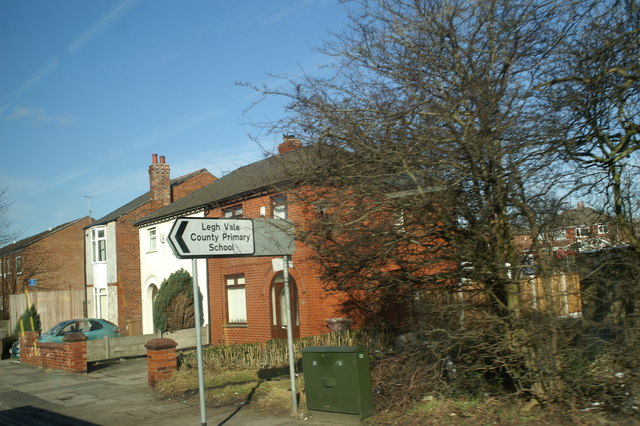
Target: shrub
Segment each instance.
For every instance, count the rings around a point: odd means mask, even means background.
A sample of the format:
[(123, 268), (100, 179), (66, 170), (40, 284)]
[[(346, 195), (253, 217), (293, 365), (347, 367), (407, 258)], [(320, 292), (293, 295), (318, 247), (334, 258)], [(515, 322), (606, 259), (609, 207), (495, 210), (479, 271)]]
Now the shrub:
[[(163, 281), (153, 304), (153, 314), (154, 328), (158, 331), (163, 332), (167, 332), (195, 327), (195, 316), (192, 277), (185, 269), (180, 269), (172, 274)], [(200, 309), (202, 313), (202, 296), (198, 290)]]
[(32, 304), (30, 308), (27, 308), (17, 321), (14, 333), (15, 335), (19, 335), (21, 331), (20, 323), (22, 322), (24, 331), (41, 331), (41, 325), (40, 316), (35, 307), (36, 306)]

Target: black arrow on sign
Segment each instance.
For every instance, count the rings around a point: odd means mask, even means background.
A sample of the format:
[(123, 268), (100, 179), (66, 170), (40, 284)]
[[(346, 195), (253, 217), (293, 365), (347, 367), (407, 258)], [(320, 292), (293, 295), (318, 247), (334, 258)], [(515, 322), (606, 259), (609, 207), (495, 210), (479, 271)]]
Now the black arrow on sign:
[(182, 237), (183, 234), (188, 223), (187, 221), (182, 221), (179, 225), (175, 235), (175, 239), (184, 253), (190, 253), (190, 251), (184, 241)]

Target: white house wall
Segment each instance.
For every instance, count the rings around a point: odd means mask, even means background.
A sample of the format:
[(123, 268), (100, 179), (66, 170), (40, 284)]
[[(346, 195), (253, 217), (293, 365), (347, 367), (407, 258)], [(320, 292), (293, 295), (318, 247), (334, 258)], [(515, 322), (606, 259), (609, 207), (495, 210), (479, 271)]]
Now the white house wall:
[[(175, 220), (170, 221), (139, 228), (140, 246), (141, 290), (142, 299), (143, 334), (154, 333), (151, 304), (149, 286), (154, 285), (159, 289), (163, 281), (172, 273), (182, 268), (193, 275), (191, 259), (179, 259), (174, 255), (166, 238)], [(203, 317), (205, 325), (209, 323), (208, 284), (207, 273), (207, 259), (197, 259), (198, 283), (203, 299)], [(152, 227), (156, 229), (156, 250), (149, 250), (149, 231)], [(203, 213), (191, 215), (191, 217), (204, 217)]]
[[(89, 317), (97, 316), (111, 321), (117, 324), (118, 320), (117, 287), (109, 284), (113, 284), (117, 282), (117, 258), (116, 235), (116, 222), (111, 222), (104, 226), (105, 230), (106, 243), (107, 261), (103, 262), (93, 263), (92, 258), (91, 228), (85, 229), (85, 259), (87, 282), (92, 287), (87, 289), (87, 313)], [(95, 288), (107, 288), (107, 311), (98, 314), (96, 305), (95, 292)]]
[(109, 222), (106, 226), (107, 250), (107, 283), (114, 283), (118, 282), (117, 271), (117, 251), (116, 230), (117, 222)]

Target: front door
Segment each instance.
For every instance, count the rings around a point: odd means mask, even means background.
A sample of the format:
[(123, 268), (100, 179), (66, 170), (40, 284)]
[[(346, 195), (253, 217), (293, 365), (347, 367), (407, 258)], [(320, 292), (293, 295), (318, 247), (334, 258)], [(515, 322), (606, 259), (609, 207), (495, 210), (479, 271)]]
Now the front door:
[[(279, 273), (274, 279), (271, 288), (271, 302), (272, 338), (287, 339), (287, 326), (288, 324), (286, 312), (286, 299), (285, 295), (283, 274)], [(293, 337), (299, 337), (299, 321), (298, 300), (297, 287), (294, 280), (289, 275), (289, 283), (291, 303), (291, 314), (293, 326)]]

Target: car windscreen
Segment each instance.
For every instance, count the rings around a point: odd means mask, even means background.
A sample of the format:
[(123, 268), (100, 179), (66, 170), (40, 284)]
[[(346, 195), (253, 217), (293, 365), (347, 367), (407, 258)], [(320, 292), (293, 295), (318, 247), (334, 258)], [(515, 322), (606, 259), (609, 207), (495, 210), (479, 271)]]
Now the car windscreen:
[(63, 327), (67, 325), (70, 321), (63, 321), (50, 329), (47, 333), (49, 333), (53, 335), (57, 334)]

